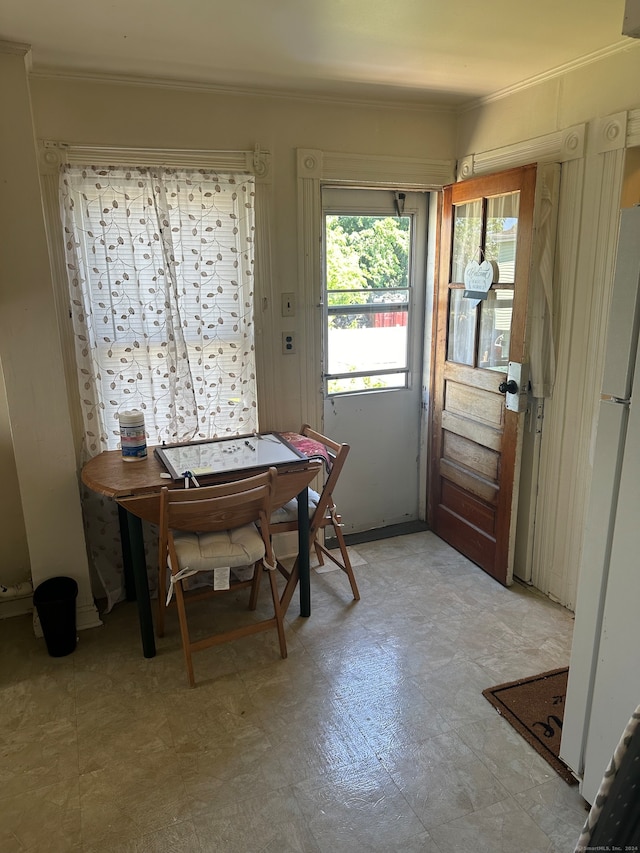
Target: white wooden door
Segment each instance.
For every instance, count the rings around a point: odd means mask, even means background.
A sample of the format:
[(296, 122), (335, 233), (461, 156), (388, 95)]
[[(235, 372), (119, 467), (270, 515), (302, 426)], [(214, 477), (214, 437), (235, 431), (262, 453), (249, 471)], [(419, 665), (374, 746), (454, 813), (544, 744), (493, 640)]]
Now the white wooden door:
[[(350, 444), (351, 450), (336, 496), (345, 523), (344, 534), (379, 528), (419, 519), (419, 505), (423, 344), (424, 337), (427, 210), (427, 195), (405, 193), (403, 199), (390, 190), (324, 189), (323, 193), (325, 282), (324, 313), (324, 432), (336, 440)], [(401, 228), (406, 239), (406, 278), (397, 270), (389, 276), (389, 266), (396, 266), (388, 244), (377, 263), (369, 249), (363, 247), (361, 233), (369, 228), (378, 235), (387, 228), (392, 242)], [(341, 242), (338, 260), (331, 261), (331, 240)], [(385, 276), (398, 287), (381, 288), (380, 283)], [(349, 230), (351, 226), (363, 226), (358, 233)], [(341, 220), (346, 227), (336, 234)], [(358, 250), (363, 253), (356, 264)]]

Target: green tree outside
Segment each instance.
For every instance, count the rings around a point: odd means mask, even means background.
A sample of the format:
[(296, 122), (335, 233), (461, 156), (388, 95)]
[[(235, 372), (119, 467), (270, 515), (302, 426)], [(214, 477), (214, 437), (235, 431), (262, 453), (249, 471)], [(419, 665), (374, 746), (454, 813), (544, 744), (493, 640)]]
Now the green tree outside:
[[(388, 302), (397, 301), (397, 294), (383, 292), (390, 288), (407, 288), (410, 232), (410, 217), (354, 216), (327, 216), (325, 237), (326, 255), (326, 279), (330, 306)], [(330, 326), (344, 328), (356, 328), (366, 323), (365, 315), (351, 315), (347, 317), (330, 317)]]

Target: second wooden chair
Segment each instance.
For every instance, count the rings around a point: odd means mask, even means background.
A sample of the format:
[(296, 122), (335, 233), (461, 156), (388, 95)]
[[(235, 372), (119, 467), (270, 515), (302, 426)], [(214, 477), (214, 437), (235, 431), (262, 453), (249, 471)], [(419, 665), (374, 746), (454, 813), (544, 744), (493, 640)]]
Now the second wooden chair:
[[(360, 595), (342, 531), (342, 518), (338, 512), (333, 495), (350, 448), (348, 444), (336, 442), (304, 424), (299, 434), (283, 433), (283, 437), (309, 458), (322, 460), (326, 473), (320, 494), (309, 489), (309, 543), (314, 549), (319, 563), (323, 566), (325, 557), (332, 561), (348, 578), (354, 600), (360, 600)], [(272, 513), (270, 527), (271, 534), (298, 531), (298, 500), (293, 500)], [(288, 608), (298, 577), (297, 559), (290, 573), (279, 561), (278, 567), (288, 580), (281, 601), (284, 611)], [(323, 535), (326, 528), (331, 528), (339, 548), (330, 551), (325, 545)]]

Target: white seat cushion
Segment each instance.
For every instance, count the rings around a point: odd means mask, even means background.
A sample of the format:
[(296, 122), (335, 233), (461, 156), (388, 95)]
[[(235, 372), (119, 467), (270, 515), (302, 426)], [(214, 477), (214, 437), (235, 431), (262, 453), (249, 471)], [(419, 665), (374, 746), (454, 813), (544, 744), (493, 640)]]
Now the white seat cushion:
[[(296, 497), (286, 504), (274, 511), (271, 516), (270, 523), (273, 524), (297, 521), (298, 513), (298, 502)], [(309, 515), (312, 516), (316, 509), (319, 499), (319, 494), (310, 488), (308, 491), (309, 499)]]
[(180, 569), (188, 568), (194, 571), (206, 571), (221, 567), (248, 566), (264, 557), (265, 549), (263, 539), (253, 523), (242, 527), (227, 531), (202, 533), (198, 534), (180, 531), (174, 532), (174, 541)]

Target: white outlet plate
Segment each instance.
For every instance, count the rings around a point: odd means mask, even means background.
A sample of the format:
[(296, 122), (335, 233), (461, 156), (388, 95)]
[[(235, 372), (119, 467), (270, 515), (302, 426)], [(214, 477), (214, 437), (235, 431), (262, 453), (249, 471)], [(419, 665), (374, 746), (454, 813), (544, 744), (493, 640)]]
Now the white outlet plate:
[(282, 332), (282, 350), (283, 354), (291, 354), (295, 353), (295, 334), (292, 332)]

